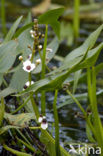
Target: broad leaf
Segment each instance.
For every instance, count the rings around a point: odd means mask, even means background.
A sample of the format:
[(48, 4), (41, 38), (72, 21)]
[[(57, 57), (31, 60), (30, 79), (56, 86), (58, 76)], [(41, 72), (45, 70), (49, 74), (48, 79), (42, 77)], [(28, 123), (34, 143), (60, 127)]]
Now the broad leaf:
[(4, 44), (3, 43), (0, 47), (0, 73), (3, 73), (8, 71), (8, 68), (9, 70), (12, 66), (16, 58), (16, 50), (18, 43), (17, 41), (9, 41), (8, 43)]
[(48, 11), (40, 16), (39, 19), (39, 23), (42, 24), (48, 24), (46, 25), (50, 24), (53, 29), (58, 37), (59, 39), (60, 37), (60, 24), (58, 20), (59, 18), (62, 14), (64, 12), (64, 8), (60, 8), (56, 9)]
[(82, 55), (88, 50), (86, 49), (91, 49), (94, 45), (100, 33), (103, 29), (103, 25), (102, 25), (92, 33), (91, 34), (82, 45), (78, 48), (74, 50), (66, 56), (65, 61), (64, 59), (64, 63), (68, 62), (72, 60), (76, 57), (81, 57), (81, 55)]

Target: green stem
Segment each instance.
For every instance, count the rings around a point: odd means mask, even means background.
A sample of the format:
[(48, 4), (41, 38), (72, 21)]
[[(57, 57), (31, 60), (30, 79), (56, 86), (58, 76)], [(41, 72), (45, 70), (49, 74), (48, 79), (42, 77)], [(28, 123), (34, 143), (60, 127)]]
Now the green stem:
[[(55, 141), (51, 135), (50, 136), (49, 132), (42, 130), (42, 132), (46, 139), (47, 137), (49, 142), (50, 141), (53, 145), (54, 146), (55, 145)], [(70, 152), (67, 152), (64, 148), (60, 146), (60, 150), (62, 155), (65, 156), (72, 156), (68, 153)]]
[(0, 127), (2, 127), (3, 120), (5, 112), (5, 108), (4, 99), (2, 96), (1, 98), (0, 111)]
[(92, 84), (91, 79), (91, 71), (89, 67), (87, 70), (87, 78), (88, 90), (88, 98), (89, 96), (90, 103), (90, 105), (92, 100), (91, 99), (92, 95), (91, 88), (91, 82)]
[(45, 72), (46, 64), (45, 66), (46, 58), (46, 53), (47, 41), (48, 27), (48, 25), (46, 25), (45, 36), (44, 45), (43, 50), (42, 63), (42, 79), (45, 78)]
[[(45, 77), (46, 63), (46, 53), (47, 41), (48, 27), (48, 25), (46, 25), (45, 37), (43, 50), (42, 63), (42, 71), (41, 76), (43, 80)], [(45, 114), (46, 103), (45, 96), (45, 91), (42, 91), (41, 98), (41, 112), (44, 116)]]
[(2, 30), (5, 36), (7, 30), (6, 29), (6, 24), (5, 11), (5, 0), (1, 0), (1, 16), (2, 26)]
[[(39, 117), (39, 111), (37, 106), (34, 100), (33, 93), (34, 92), (30, 92), (30, 99), (32, 104), (33, 110), (35, 114), (37, 120)], [(29, 73), (29, 82), (31, 86), (31, 73)]]
[(91, 93), (92, 91), (91, 100), (91, 104), (94, 120), (94, 126), (97, 133), (98, 141), (99, 146), (101, 146), (102, 147), (102, 151), (103, 153), (103, 130), (101, 121), (99, 115), (97, 103), (96, 90), (96, 78), (95, 67), (92, 67), (92, 80)]
[(29, 82), (31, 86), (31, 78), (32, 80), (31, 75), (31, 71), (29, 74)]
[(17, 131), (24, 140), (30, 145), (32, 144), (29, 142), (29, 141), (19, 129), (16, 129)]
[(80, 22), (79, 15), (80, 1), (81, 0), (75, 0), (74, 3), (74, 17), (73, 21), (74, 25), (74, 32), (76, 39), (79, 35), (79, 28)]
[(72, 94), (68, 89), (67, 92), (78, 106), (84, 115), (84, 117), (87, 122), (87, 123), (95, 137), (96, 137), (96, 133), (94, 128), (91, 123), (89, 119), (88, 121), (88, 117), (86, 112), (80, 103)]
[(14, 111), (10, 114), (14, 114), (24, 107), (28, 102), (30, 99), (30, 97), (28, 97), (26, 101), (21, 105)]
[(28, 144), (24, 141), (20, 139), (17, 137), (17, 140), (23, 144), (29, 149), (33, 152), (37, 151), (35, 149), (35, 148)]
[(55, 96), (53, 104), (54, 115), (55, 123), (55, 144), (56, 156), (60, 156), (61, 155), (60, 152), (59, 139), (59, 127), (58, 114), (56, 105), (57, 101), (58, 90), (55, 90)]
[(40, 118), (39, 117), (39, 111), (37, 106), (34, 100), (33, 96), (33, 92), (31, 92), (30, 95), (30, 97), (33, 109), (35, 113), (36, 119)]
[(6, 149), (8, 151), (9, 151), (14, 154), (20, 156), (31, 156), (31, 154), (29, 154), (15, 150), (11, 148), (4, 144), (3, 146), (5, 150)]
[(85, 117), (87, 115), (85, 110), (84, 109), (81, 105), (79, 101), (75, 98), (69, 90), (65, 91), (68, 93), (78, 106), (83, 113)]

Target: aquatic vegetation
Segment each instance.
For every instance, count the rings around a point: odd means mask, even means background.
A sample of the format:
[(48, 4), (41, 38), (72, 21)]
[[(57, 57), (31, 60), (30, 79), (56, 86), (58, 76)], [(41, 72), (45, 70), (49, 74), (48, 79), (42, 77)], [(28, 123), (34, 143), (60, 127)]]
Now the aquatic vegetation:
[[(103, 68), (103, 64), (97, 65), (96, 66), (96, 62), (103, 46), (103, 43), (98, 44), (100, 45), (95, 46), (96, 41), (99, 35), (103, 29), (103, 25), (102, 25), (90, 35), (82, 45), (68, 54), (64, 59), (61, 65), (53, 70), (49, 68), (48, 64), (55, 54), (59, 46), (60, 34), (60, 23), (58, 19), (62, 14), (65, 8), (58, 8), (60, 9), (51, 10), (45, 13), (38, 18), (38, 21), (36, 18), (32, 23), (31, 18), (31, 14), (29, 13), (27, 18), (23, 27), (16, 30), (21, 21), (22, 16), (18, 18), (9, 31), (6, 37), (3, 42), (0, 46), (0, 82), (3, 86), (4, 89), (0, 92), (1, 101), (0, 110), (0, 137), (11, 131), (12, 136), (16, 134), (16, 139), (19, 150), (14, 149), (6, 145), (7, 144), (5, 140), (1, 143), (4, 148), (14, 154), (19, 155), (30, 155), (35, 154), (39, 155), (62, 156), (68, 156), (72, 154), (60, 145), (59, 136), (59, 123), (57, 101), (58, 94), (59, 90), (63, 90), (66, 94), (66, 98), (72, 99), (71, 102), (75, 102), (80, 109), (83, 118), (86, 122), (87, 135), (89, 140), (93, 145), (93, 147), (99, 146), (101, 149), (101, 156), (103, 155), (103, 131), (102, 133), (103, 126), (99, 115), (97, 102), (96, 77), (99, 71)], [(50, 131), (49, 126), (48, 117), (46, 113), (46, 92), (54, 92), (53, 110), (55, 123), (54, 125), (55, 129), (55, 136), (54, 139)], [(79, 80), (84, 78), (87, 79), (88, 93), (84, 95), (84, 98), (88, 96), (89, 100), (86, 110), (84, 108), (81, 104), (79, 99), (76, 94), (75, 94), (78, 84)], [(12, 110), (8, 111), (6, 108), (6, 104), (5, 98), (10, 95), (17, 100), (18, 104), (12, 112)], [(57, 37), (54, 38), (52, 42), (48, 44), (48, 25), (50, 25), (54, 31)], [(39, 28), (39, 24), (45, 24), (45, 33), (41, 33)], [(11, 78), (9, 85), (4, 81), (5, 75), (6, 77), (10, 76)], [(23, 144), (28, 150), (21, 150), (20, 144)], [(61, 105), (61, 109), (65, 105), (69, 105), (69, 102)], [(82, 77), (83, 69), (87, 69)], [(42, 46), (41, 40), (45, 41)], [(37, 99), (39, 94), (40, 100)], [(39, 107), (38, 102), (41, 102)], [(70, 78), (72, 73), (74, 75)], [(74, 85), (71, 87), (72, 83)], [(12, 145), (13, 141), (12, 143), (8, 145)]]

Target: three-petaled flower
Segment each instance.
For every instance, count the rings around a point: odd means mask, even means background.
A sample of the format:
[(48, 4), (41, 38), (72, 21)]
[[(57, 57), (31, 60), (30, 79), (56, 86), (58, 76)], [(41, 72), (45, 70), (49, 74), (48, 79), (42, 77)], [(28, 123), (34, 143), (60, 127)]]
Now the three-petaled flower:
[(48, 124), (45, 116), (40, 115), (38, 119), (38, 122), (41, 123), (41, 128), (45, 130), (48, 128)]
[(36, 67), (36, 66), (33, 62), (32, 64), (30, 60), (25, 60), (27, 61), (23, 62), (23, 69), (24, 71), (29, 72), (33, 71)]

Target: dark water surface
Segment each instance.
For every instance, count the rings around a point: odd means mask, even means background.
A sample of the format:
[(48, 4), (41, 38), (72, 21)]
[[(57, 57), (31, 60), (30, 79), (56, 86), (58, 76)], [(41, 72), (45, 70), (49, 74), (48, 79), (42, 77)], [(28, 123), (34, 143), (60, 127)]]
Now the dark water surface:
[[(88, 142), (88, 140), (85, 131), (85, 122), (83, 119), (79, 118), (75, 118), (75, 113), (79, 111), (80, 111), (76, 104), (75, 103), (71, 105), (68, 105), (64, 107), (57, 112), (59, 112), (60, 130), (60, 141), (62, 145), (71, 142)], [(16, 0), (18, 1), (11, 0), (7, 0), (5, 5), (6, 7), (6, 25), (7, 29), (9, 29), (16, 18), (22, 14), (25, 16), (26, 16), (31, 7), (34, 6), (40, 2), (41, 1), (35, 0)], [(80, 36), (78, 39), (78, 45), (79, 45), (87, 38), (89, 34), (97, 28), (101, 23), (102, 22), (86, 21), (85, 20), (81, 22), (80, 32)], [(54, 135), (54, 130), (52, 130), (52, 123), (54, 123), (54, 119), (52, 111), (51, 113), (52, 108), (53, 96), (51, 93), (47, 93), (47, 116), (48, 120), (50, 123), (50, 129), (53, 133)], [(73, 47), (68, 47), (65, 41), (62, 43), (61, 44), (58, 53), (59, 54), (63, 56), (68, 55), (66, 54), (71, 51), (69, 50), (75, 48)], [(62, 1), (58, 0), (54, 0), (52, 1), (59, 4), (68, 5), (73, 3), (69, 0), (69, 4), (68, 4), (68, 0), (64, 0)], [(59, 106), (59, 99), (64, 97), (65, 93), (64, 92), (60, 92), (58, 98), (58, 103), (57, 103)], [(81, 93), (86, 91), (87, 89), (85, 84), (82, 85), (80, 85), (80, 91), (82, 87), (83, 88), (81, 92)], [(14, 108), (13, 103), (11, 98), (8, 102), (9, 103), (9, 107), (10, 107)], [(97, 42), (102, 42), (103, 40), (103, 33), (102, 33), (99, 38)], [(98, 62), (102, 62), (103, 58), (103, 53), (101, 53)], [(1, 42), (2, 40), (3, 35), (1, 31), (0, 32), (0, 38)], [(101, 72), (99, 79), (102, 79), (103, 72)], [(52, 62), (52, 65), (57, 65), (57, 63)], [(83, 102), (82, 105), (86, 106), (86, 102)], [(1, 29), (1, 18), (0, 20), (0, 31)], [(50, 40), (51, 38), (51, 33), (53, 32), (50, 32)], [(102, 98), (101, 96), (99, 101), (103, 101), (100, 99)], [(99, 1), (101, 0), (96, 0), (96, 2)], [(0, 151), (2, 150), (0, 147)], [(68, 148), (68, 146), (65, 147)]]

